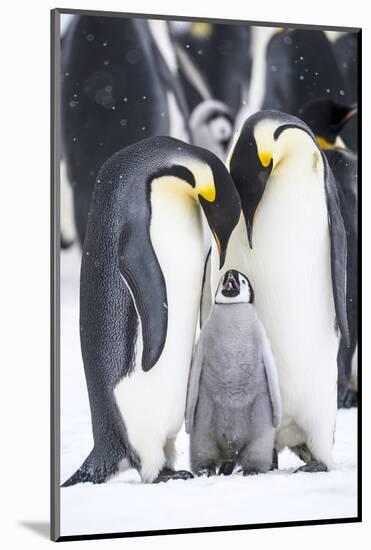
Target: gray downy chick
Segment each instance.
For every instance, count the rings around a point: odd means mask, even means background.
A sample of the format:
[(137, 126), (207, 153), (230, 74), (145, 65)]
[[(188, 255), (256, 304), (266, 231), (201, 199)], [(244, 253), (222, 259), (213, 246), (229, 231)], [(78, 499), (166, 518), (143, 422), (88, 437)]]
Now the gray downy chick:
[(191, 131), (194, 145), (207, 149), (215, 154), (224, 162), (227, 156), (227, 150), (233, 134), (233, 118), (230, 110), (227, 105), (219, 101), (212, 99), (207, 99), (195, 107), (191, 114), (189, 124)]
[(253, 290), (247, 277), (235, 270), (230, 270), (222, 277), (217, 290), (212, 311), (202, 330), (192, 364), (188, 386), (185, 426), (190, 436), (191, 465), (193, 472), (199, 475), (231, 474), (236, 465), (241, 465), (244, 475), (267, 472), (271, 467), (276, 429), (279, 425), (281, 416), (281, 401), (276, 366), (265, 330), (256, 313)]

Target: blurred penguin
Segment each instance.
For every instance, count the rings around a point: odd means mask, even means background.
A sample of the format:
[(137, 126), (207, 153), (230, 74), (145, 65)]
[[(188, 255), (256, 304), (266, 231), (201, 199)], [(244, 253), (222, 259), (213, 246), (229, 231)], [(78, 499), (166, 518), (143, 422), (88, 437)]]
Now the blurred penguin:
[(196, 106), (191, 115), (190, 120), (190, 126), (194, 144), (209, 150), (215, 154), (223, 161), (225, 161), (227, 151), (233, 132), (233, 119), (230, 109), (220, 101), (210, 99), (202, 102)]
[[(334, 42), (333, 47), (340, 71), (344, 80), (344, 98), (349, 104), (358, 102), (358, 45), (360, 37), (360, 33), (341, 33)], [(340, 134), (346, 146), (354, 152), (358, 152), (358, 119), (355, 115), (344, 128)]]
[(83, 244), (93, 188), (98, 171), (105, 160), (118, 150), (144, 138), (156, 135), (168, 135), (190, 141), (190, 133), (188, 123), (189, 115), (187, 106), (177, 74), (176, 58), (171, 46), (166, 21), (153, 21), (122, 17), (76, 16), (72, 20), (63, 38), (62, 49), (62, 96), (61, 100), (63, 148), (69, 182), (72, 186), (74, 198), (74, 215), (79, 242)]
[[(226, 104), (235, 116), (240, 107), (249, 85), (251, 69), (250, 40), (251, 32), (250, 26), (222, 23), (200, 22), (193, 22), (186, 27), (175, 28), (174, 33), (179, 48), (190, 58), (192, 63), (196, 66), (206, 82), (212, 97)], [(183, 82), (190, 108), (194, 109), (201, 100), (194, 86), (190, 86), (187, 78), (183, 78)]]
[(344, 82), (338, 66), (332, 46), (324, 32), (315, 30), (298, 29), (294, 30), (285, 29), (272, 37), (267, 48), (265, 84), (265, 95), (261, 109), (274, 109), (300, 117), (299, 109), (311, 100), (321, 98), (328, 98), (336, 101), (342, 98), (341, 94), (344, 90)]

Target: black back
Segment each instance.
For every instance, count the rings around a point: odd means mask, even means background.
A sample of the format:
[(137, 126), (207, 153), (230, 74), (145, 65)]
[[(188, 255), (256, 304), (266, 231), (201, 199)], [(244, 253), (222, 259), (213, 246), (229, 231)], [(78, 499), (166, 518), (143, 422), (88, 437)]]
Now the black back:
[(358, 220), (357, 158), (353, 153), (347, 150), (334, 148), (326, 150), (325, 154), (335, 178), (337, 185), (341, 209), (347, 236), (348, 249), (347, 266), (347, 312), (350, 341), (350, 346), (346, 345), (343, 337), (341, 338), (338, 356), (338, 398), (339, 406), (350, 406), (356, 404), (348, 399), (354, 400), (354, 393), (350, 391), (352, 370), (351, 365), (358, 338)]
[[(359, 34), (355, 33), (345, 33), (336, 40), (333, 46), (335, 55), (338, 63), (339, 69), (343, 77), (345, 94), (346, 98), (349, 103), (358, 103), (358, 44)], [(358, 152), (358, 121), (356, 117), (342, 130), (341, 136), (347, 146), (354, 152)]]
[(92, 192), (98, 172), (104, 161), (114, 153), (132, 143), (153, 135), (167, 135), (169, 131), (169, 122), (165, 88), (158, 70), (158, 52), (154, 52), (154, 43), (149, 32), (147, 20), (95, 16), (77, 16), (73, 20), (63, 39), (62, 56), (62, 124), (63, 147), (69, 178), (74, 190), (75, 218), (80, 244), (83, 243)]
[(340, 95), (340, 91), (344, 89), (344, 83), (330, 42), (322, 31), (299, 29), (295, 30), (285, 30), (274, 35), (269, 42), (267, 49), (265, 93), (262, 109), (276, 109), (300, 117), (300, 108), (311, 100), (324, 97), (339, 101), (342, 97), (347, 104), (347, 98)]
[[(251, 74), (251, 57), (250, 52), (251, 30), (248, 26), (222, 23), (209, 23), (210, 33), (207, 37), (197, 36), (191, 29), (185, 34), (176, 39), (198, 68), (209, 86), (212, 97), (226, 104), (235, 116), (241, 105), (243, 88), (248, 86)], [(195, 108), (201, 99), (197, 91), (183, 78), (183, 83), (191, 110)]]

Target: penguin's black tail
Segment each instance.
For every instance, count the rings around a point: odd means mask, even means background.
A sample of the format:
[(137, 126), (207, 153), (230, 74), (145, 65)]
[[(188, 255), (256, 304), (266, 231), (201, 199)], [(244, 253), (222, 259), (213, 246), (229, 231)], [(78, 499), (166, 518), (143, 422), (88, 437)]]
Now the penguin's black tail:
[(118, 465), (120, 461), (120, 457), (115, 457), (115, 459), (107, 460), (103, 457), (101, 453), (94, 448), (77, 471), (60, 486), (63, 487), (68, 487), (76, 484), (90, 482), (96, 484), (105, 482), (108, 476), (115, 474), (118, 470)]

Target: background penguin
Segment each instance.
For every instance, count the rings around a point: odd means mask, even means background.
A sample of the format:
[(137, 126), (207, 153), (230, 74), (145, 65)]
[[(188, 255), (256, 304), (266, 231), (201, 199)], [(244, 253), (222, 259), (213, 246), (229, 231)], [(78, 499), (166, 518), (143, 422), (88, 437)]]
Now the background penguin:
[(222, 162), (210, 152), (168, 137), (154, 137), (137, 143), (114, 155), (106, 162), (99, 173), (94, 192), (82, 257), (80, 299), (80, 324), (81, 346), (91, 410), (94, 441), (94, 448), (77, 472), (65, 482), (64, 487), (86, 481), (97, 483), (104, 482), (108, 476), (129, 465), (137, 469), (143, 481), (149, 482), (189, 476), (188, 472), (174, 472), (175, 439), (184, 419), (187, 384), (198, 314), (204, 258), (202, 211), (216, 240), (222, 266), (230, 234), (239, 217), (240, 202), (231, 177)]
[[(230, 171), (240, 195), (244, 217), (238, 224), (246, 228), (244, 247), (234, 247), (232, 235), (224, 270), (233, 264), (245, 262), (246, 271), (255, 291), (257, 312), (267, 331), (278, 369), (283, 409), (282, 421), (277, 436), (277, 448), (289, 447), (308, 463), (299, 470), (308, 471), (325, 470), (333, 465), (332, 451), (337, 405), (336, 385), (337, 379), (338, 326), (348, 346), (349, 342), (346, 309), (346, 274), (347, 260), (346, 237), (335, 180), (326, 160), (309, 128), (296, 117), (273, 111), (256, 113), (246, 121), (236, 140), (229, 157)], [(220, 272), (214, 268), (213, 282), (220, 277)], [(235, 256), (235, 250), (246, 257), (241, 260)]]
[[(169, 68), (170, 60), (165, 60), (161, 52), (162, 43), (166, 41), (166, 22), (118, 17), (78, 16), (73, 18), (63, 38), (62, 51), (62, 87), (61, 110), (63, 147), (68, 177), (74, 192), (74, 203), (75, 219), (79, 242), (83, 243), (92, 193), (97, 174), (104, 161), (115, 152), (130, 144), (154, 135), (169, 135), (189, 139), (188, 112), (186, 101), (174, 70)], [(175, 125), (173, 119), (177, 112)]]
[(244, 475), (268, 471), (272, 464), (275, 430), (280, 423), (281, 405), (279, 386), (275, 363), (265, 331), (256, 314), (253, 290), (246, 276), (234, 270), (230, 270), (222, 278), (218, 287), (212, 312), (202, 330), (193, 361), (188, 386), (186, 417), (186, 430), (190, 435), (190, 446), (192, 471), (200, 475), (204, 474), (211, 475), (216, 473), (230, 475), (236, 464), (241, 465)]
[[(251, 69), (250, 40), (251, 30), (249, 26), (221, 23), (193, 22), (188, 26), (182, 28), (183, 32), (174, 33), (177, 44), (187, 54), (203, 76), (210, 90), (212, 97), (226, 104), (235, 116), (240, 107), (249, 85)], [(202, 99), (194, 86), (189, 84), (189, 79), (183, 76), (182, 80), (189, 105), (192, 111)]]
[(347, 103), (348, 99), (345, 94), (343, 77), (340, 72), (332, 46), (323, 31), (298, 29), (294, 30), (284, 30), (274, 35), (269, 42), (267, 49), (265, 88), (265, 95), (261, 109), (276, 109), (300, 117), (299, 109), (311, 100), (323, 97), (336, 101), (343, 100)]
[[(338, 63), (339, 69), (343, 77), (345, 96), (347, 103), (356, 103), (358, 100), (358, 51), (359, 47), (360, 33), (341, 33), (341, 35), (337, 38), (333, 44), (333, 49)], [(347, 146), (354, 152), (358, 152), (358, 119), (356, 115), (343, 129), (341, 136)]]
[(338, 356), (338, 407), (349, 407), (357, 405), (357, 392), (352, 381), (352, 362), (358, 340), (358, 179), (357, 175), (358, 165), (357, 156), (345, 147), (339, 135), (345, 126), (351, 122), (357, 111), (356, 107), (337, 104), (329, 100), (317, 100), (310, 103), (302, 109), (301, 119), (308, 124), (316, 136), (317, 141), (322, 147), (336, 181), (342, 214), (347, 236), (348, 253), (347, 258), (347, 312), (350, 341), (351, 345), (347, 346), (343, 337), (341, 337)]
[(193, 143), (198, 146), (205, 148), (217, 155), (221, 160), (225, 160), (229, 144), (232, 137), (233, 129), (233, 120), (231, 112), (227, 106), (216, 100), (209, 99), (202, 102), (196, 106), (191, 115), (190, 120), (190, 127), (193, 138)]
[(300, 118), (311, 128), (320, 146), (325, 150), (338, 146), (344, 148), (344, 143), (340, 136), (343, 130), (357, 114), (358, 109), (356, 104), (346, 105), (342, 103), (338, 103), (330, 99), (317, 99), (309, 102), (299, 109)]

